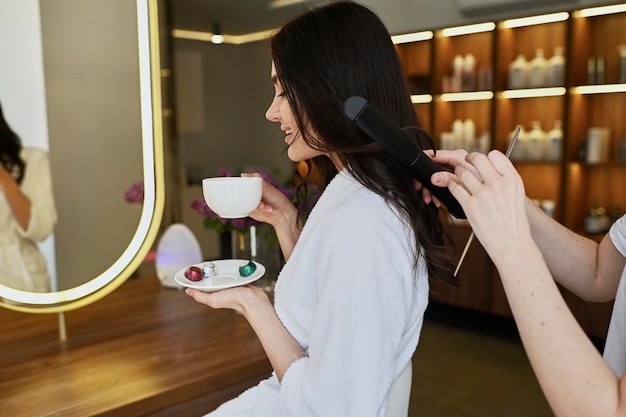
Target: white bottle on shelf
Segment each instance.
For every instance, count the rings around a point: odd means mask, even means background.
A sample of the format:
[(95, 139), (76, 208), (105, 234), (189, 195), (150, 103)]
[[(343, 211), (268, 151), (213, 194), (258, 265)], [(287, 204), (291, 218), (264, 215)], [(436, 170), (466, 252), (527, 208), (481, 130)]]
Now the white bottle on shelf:
[(464, 133), (464, 144), (463, 148), (472, 153), (475, 149), (476, 130), (474, 121), (469, 118), (465, 120), (463, 129)]
[(454, 57), (453, 64), (453, 70), (451, 88), (452, 92), (460, 92), (462, 89), (462, 85), (464, 65), (464, 59), (462, 55), (459, 54)]
[(527, 161), (537, 162), (542, 161), (544, 157), (544, 153), (546, 138), (546, 133), (542, 130), (540, 121), (532, 121), (532, 128), (528, 134), (527, 157)]
[(543, 49), (538, 48), (535, 55), (534, 59), (530, 63), (528, 73), (528, 87), (533, 88), (538, 88), (546, 86), (546, 77), (547, 63), (544, 57)]
[(477, 151), (481, 153), (486, 154), (489, 152), (491, 144), (490, 136), (490, 132), (485, 132), (477, 139), (478, 147)]
[(528, 63), (525, 58), (523, 54), (519, 54), (515, 60), (510, 64), (509, 69), (509, 78), (508, 83), (509, 89), (519, 89), (526, 88), (527, 84)]
[(440, 138), (439, 149), (444, 150), (451, 150), (455, 149), (454, 133), (450, 132), (442, 132), (440, 136)]
[(586, 162), (589, 164), (599, 164), (608, 162), (609, 156), (610, 132), (608, 128), (604, 127), (590, 127), (587, 134)]
[(563, 47), (556, 47), (554, 54), (548, 61), (548, 66), (547, 85), (552, 86), (561, 86), (565, 85), (565, 60), (563, 54)]
[(474, 56), (469, 52), (465, 57), (463, 62), (462, 91), (476, 91), (476, 74), (475, 67), (476, 61)]
[(454, 148), (464, 148), (464, 137), (465, 133), (463, 120), (459, 119), (455, 119), (452, 125), (452, 134), (454, 142)]
[(560, 161), (561, 157), (563, 138), (562, 124), (560, 120), (556, 120), (553, 129), (547, 133), (546, 138), (545, 160), (548, 162), (556, 162)]

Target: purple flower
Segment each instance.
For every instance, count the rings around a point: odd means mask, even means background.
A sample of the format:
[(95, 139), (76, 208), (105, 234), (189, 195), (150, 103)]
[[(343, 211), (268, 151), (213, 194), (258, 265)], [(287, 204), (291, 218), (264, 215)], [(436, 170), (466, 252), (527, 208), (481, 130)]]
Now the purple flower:
[(132, 184), (129, 189), (125, 193), (124, 199), (128, 203), (143, 203), (144, 199), (144, 184), (141, 180)]

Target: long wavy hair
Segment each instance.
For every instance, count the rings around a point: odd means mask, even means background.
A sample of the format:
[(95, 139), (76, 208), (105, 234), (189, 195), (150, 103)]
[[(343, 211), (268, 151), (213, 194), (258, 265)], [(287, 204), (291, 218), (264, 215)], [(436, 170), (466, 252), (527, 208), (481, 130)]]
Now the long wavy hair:
[[(424, 203), (421, 190), (417, 190), (412, 175), (345, 116), (344, 103), (347, 98), (357, 95), (364, 97), (379, 108), (397, 125), (406, 129), (407, 134), (423, 148), (434, 148), (433, 141), (424, 130), (410, 100), (405, 78), (397, 53), (387, 29), (375, 13), (366, 7), (350, 1), (339, 1), (313, 8), (283, 26), (271, 39), (271, 52), (278, 79), (292, 108), (296, 122), (306, 144), (312, 148), (334, 154), (352, 175), (364, 186), (381, 196), (400, 213), (411, 226), (416, 236), (415, 267), (418, 262), (422, 246), (430, 277), (454, 284), (452, 258), (447, 246), (451, 241), (445, 233), (438, 208)], [(337, 173), (331, 161), (324, 157), (312, 161), (326, 184)]]
[(25, 168), (25, 164), (19, 155), (22, 148), (21, 141), (19, 137), (10, 127), (4, 117), (2, 110), (2, 106), (0, 104), (0, 164), (14, 177), (18, 184), (21, 183), (24, 175)]

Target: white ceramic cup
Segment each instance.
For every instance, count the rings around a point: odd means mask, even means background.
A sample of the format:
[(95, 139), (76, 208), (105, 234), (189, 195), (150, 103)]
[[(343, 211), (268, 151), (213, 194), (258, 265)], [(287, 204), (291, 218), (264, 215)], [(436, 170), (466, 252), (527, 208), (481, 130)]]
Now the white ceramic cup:
[(258, 177), (214, 177), (212, 178), (205, 178), (202, 182), (204, 198), (209, 208), (222, 218), (241, 218), (246, 217), (257, 207), (261, 200), (262, 196), (262, 179)]

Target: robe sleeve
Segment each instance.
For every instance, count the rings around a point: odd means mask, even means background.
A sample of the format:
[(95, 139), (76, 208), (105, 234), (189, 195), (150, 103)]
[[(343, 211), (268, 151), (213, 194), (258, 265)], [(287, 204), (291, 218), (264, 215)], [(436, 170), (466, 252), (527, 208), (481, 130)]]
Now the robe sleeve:
[(31, 215), (29, 224), (26, 230), (18, 229), (18, 233), (25, 238), (38, 242), (43, 240), (51, 234), (56, 224), (57, 218), (57, 214), (54, 200), (50, 167), (47, 153), (41, 150), (31, 150), (26, 161), (26, 166), (25, 175), (21, 187), (23, 192), (29, 199), (31, 203)]

